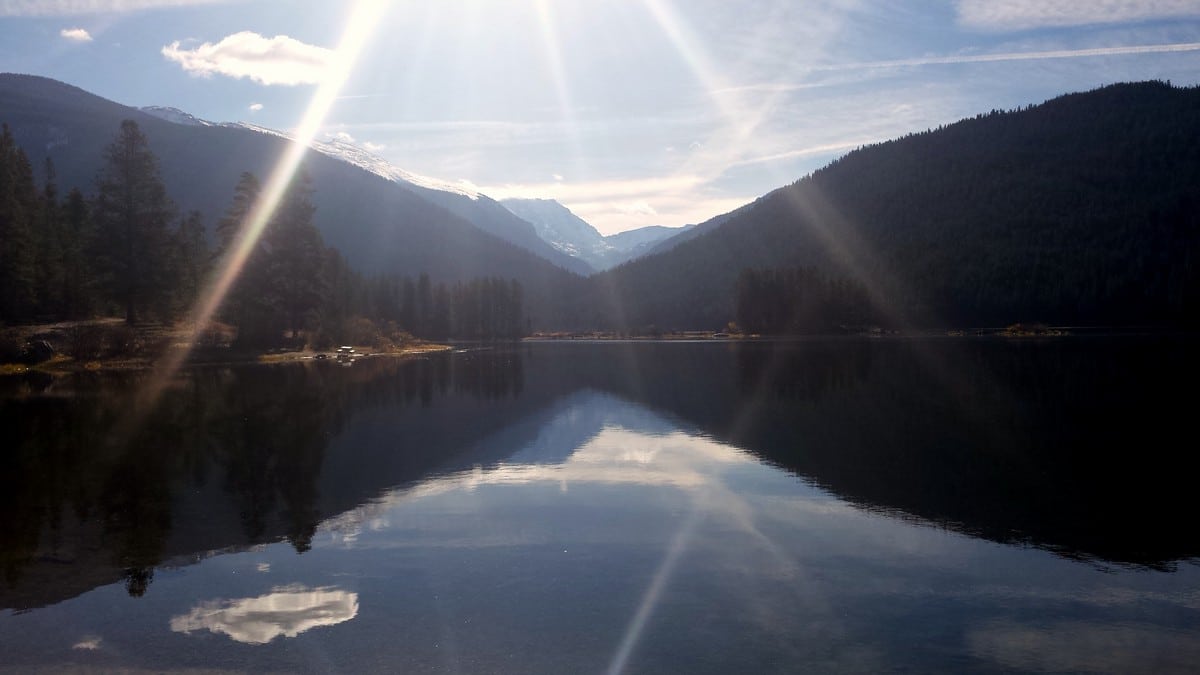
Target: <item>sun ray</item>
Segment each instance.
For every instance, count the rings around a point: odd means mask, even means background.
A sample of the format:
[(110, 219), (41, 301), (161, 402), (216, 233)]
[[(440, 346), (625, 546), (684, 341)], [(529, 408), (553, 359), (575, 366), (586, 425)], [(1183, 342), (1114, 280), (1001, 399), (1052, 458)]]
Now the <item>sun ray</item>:
[(670, 541), (656, 570), (639, 603), (637, 608), (624, 633), (621, 641), (606, 672), (612, 675), (617, 675), (626, 671), (629, 661), (645, 629), (673, 575), (680, 560), (688, 548), (695, 529), (702, 518), (697, 505), (693, 503), (692, 508)]
[(546, 60), (554, 84), (561, 120), (565, 127), (570, 148), (575, 181), (585, 179), (587, 174), (577, 125), (574, 116), (570, 92), (562, 58), (562, 50), (549, 0), (536, 0), (539, 28)]
[(204, 289), (189, 315), (187, 339), (184, 344), (170, 353), (160, 362), (144, 387), (142, 409), (149, 409), (170, 380), (187, 359), (201, 334), (214, 316), (241, 273), (257, 243), (296, 174), (305, 155), (353, 68), (358, 56), (388, 4), (381, 0), (360, 0), (352, 9), (325, 77), (315, 92), (289, 143), (264, 183), (260, 195), (241, 225), (236, 245), (224, 258), (210, 283)]
[[(783, 91), (769, 92), (755, 103), (750, 103), (750, 97), (737, 84), (729, 81), (707, 55), (703, 42), (694, 36), (686, 21), (675, 9), (669, 0), (641, 0), (644, 6), (700, 85), (706, 97), (721, 121), (721, 125), (701, 143), (704, 152), (689, 154), (676, 170), (679, 175), (700, 174), (706, 176), (706, 182), (714, 180), (742, 159), (749, 141), (769, 118), (783, 96)], [(778, 174), (779, 182), (792, 179)]]

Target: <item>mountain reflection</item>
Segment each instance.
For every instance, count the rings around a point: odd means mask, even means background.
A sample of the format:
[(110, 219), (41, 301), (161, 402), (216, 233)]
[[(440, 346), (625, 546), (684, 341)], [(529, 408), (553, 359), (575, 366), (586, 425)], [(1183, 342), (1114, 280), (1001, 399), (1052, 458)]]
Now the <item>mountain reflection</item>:
[(237, 642), (252, 644), (265, 644), (279, 636), (291, 638), (313, 628), (338, 624), (354, 619), (358, 612), (358, 593), (329, 588), (308, 589), (302, 586), (274, 588), (271, 593), (257, 597), (203, 602), (186, 614), (172, 617), (169, 624), (172, 631), (186, 634), (199, 630), (225, 634)]
[[(1043, 547), (1068, 557), (1169, 569), (1174, 561), (1200, 556), (1200, 536), (1191, 523), (1192, 479), (1182, 468), (1180, 441), (1194, 436), (1190, 399), (1177, 388), (1199, 373), (1196, 355), (1186, 339), (1167, 338), (1139, 339), (1086, 338), (1030, 343), (999, 340), (818, 340), (789, 343), (709, 344), (685, 350), (674, 344), (612, 345), (604, 356), (581, 359), (572, 369), (596, 368), (580, 375), (596, 386), (638, 402), (799, 475), (865, 509), (923, 521), (995, 541)], [(570, 359), (570, 345), (563, 345), (559, 356)], [(624, 368), (599, 365), (624, 362)]]
[(0, 460), (0, 607), (23, 609), (59, 602), (101, 585), (122, 581), (131, 596), (148, 593), (158, 567), (191, 563), (211, 551), (241, 550), (265, 542), (287, 541), (298, 554), (309, 550), (321, 525), (348, 534), (393, 501), (441, 491), (542, 483), (568, 490), (576, 483), (695, 487), (707, 484), (713, 467), (751, 465), (761, 460), (791, 472), (864, 510), (937, 525), (994, 541), (1046, 548), (1064, 556), (1162, 569), (1200, 554), (1200, 536), (1193, 530), (1189, 475), (1179, 469), (1178, 439), (1191, 437), (1189, 400), (1172, 385), (1196, 374), (1195, 359), (1183, 341), (1095, 340), (1038, 343), (862, 340), (732, 344), (536, 344), (403, 361), (370, 358), (347, 369), (321, 363), (198, 369), (182, 373), (133, 434), (121, 424), (136, 403), (137, 374), (0, 381), (0, 422), (8, 435)]

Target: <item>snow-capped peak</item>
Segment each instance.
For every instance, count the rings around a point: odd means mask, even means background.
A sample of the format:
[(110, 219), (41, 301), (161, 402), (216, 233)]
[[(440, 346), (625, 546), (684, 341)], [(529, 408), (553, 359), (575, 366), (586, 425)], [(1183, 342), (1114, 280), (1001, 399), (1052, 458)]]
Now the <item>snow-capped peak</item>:
[(139, 109), (143, 112), (172, 123), (188, 126), (214, 126), (214, 123), (198, 118), (191, 114), (174, 107), (162, 106), (146, 106)]
[(476, 200), (481, 194), (466, 182), (452, 183), (405, 171), (393, 165), (385, 159), (357, 144), (354, 140), (344, 135), (330, 136), (326, 141), (315, 141), (310, 145), (319, 152), (348, 162), (391, 181), (407, 183), (430, 189), (455, 193)]
[[(324, 140), (314, 140), (308, 145), (313, 149), (323, 154), (352, 164), (393, 182), (409, 184), (428, 189), (459, 194), (475, 201), (482, 195), (467, 182), (454, 183), (443, 181), (402, 170), (381, 157), (362, 147), (346, 134), (329, 136)], [(245, 122), (223, 124), (292, 140), (295, 138), (288, 133)]]

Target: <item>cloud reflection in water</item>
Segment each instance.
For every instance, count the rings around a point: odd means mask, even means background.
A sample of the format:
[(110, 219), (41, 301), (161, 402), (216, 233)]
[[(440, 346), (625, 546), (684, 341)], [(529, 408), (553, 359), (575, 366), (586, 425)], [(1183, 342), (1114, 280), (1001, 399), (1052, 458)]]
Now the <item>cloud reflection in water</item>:
[(266, 644), (278, 636), (294, 637), (315, 627), (339, 624), (354, 618), (358, 611), (358, 594), (332, 588), (311, 588), (295, 585), (273, 589), (271, 593), (257, 597), (228, 600), (205, 601), (187, 613), (172, 617), (170, 625), (172, 631), (186, 633), (203, 629), (227, 635), (235, 641), (251, 644)]

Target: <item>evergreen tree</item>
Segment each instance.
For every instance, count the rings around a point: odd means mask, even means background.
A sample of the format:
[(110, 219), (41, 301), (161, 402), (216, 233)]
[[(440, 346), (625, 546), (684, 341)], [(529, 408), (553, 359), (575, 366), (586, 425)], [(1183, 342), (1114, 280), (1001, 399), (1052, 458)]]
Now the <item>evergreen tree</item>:
[(116, 138), (105, 151), (105, 164), (97, 179), (98, 192), (93, 207), (93, 215), (96, 226), (96, 253), (110, 297), (123, 307), (127, 323), (137, 322), (140, 311), (150, 308), (161, 310), (168, 305), (172, 290), (169, 283), (169, 225), (175, 210), (159, 177), (157, 159), (149, 148), (147, 140), (133, 120), (124, 120)]
[[(221, 313), (226, 320), (238, 327), (238, 342), (243, 345), (258, 345), (273, 342), (273, 312), (267, 297), (267, 280), (266, 259), (268, 255), (264, 238), (260, 237), (255, 243), (244, 263), (237, 272), (238, 277), (225, 298)], [(234, 190), (234, 197), (225, 214), (216, 225), (217, 250), (214, 255), (214, 264), (219, 267), (228, 264), (228, 257), (240, 242), (247, 225), (247, 218), (259, 196), (261, 184), (252, 173), (243, 172)]]
[(211, 259), (207, 244), (202, 216), (199, 211), (191, 211), (180, 223), (173, 237), (173, 268), (175, 279), (176, 301), (181, 310), (186, 310), (198, 297), (210, 267)]
[(283, 328), (296, 339), (300, 330), (311, 327), (315, 322), (316, 312), (328, 290), (328, 282), (324, 275), (325, 248), (321, 235), (313, 223), (315, 208), (311, 202), (312, 189), (310, 180), (306, 174), (301, 174), (288, 189), (264, 235), (269, 251), (267, 269), (270, 276), (269, 291), (284, 323)]
[(37, 229), (34, 233), (35, 251), (35, 286), (37, 294), (37, 315), (58, 317), (63, 315), (64, 268), (63, 261), (63, 249), (66, 244), (63, 230), (62, 211), (58, 202), (56, 175), (52, 160), (47, 157), (45, 167), (46, 178), (40, 202), (40, 216)]
[(31, 167), (22, 150), (16, 146), (10, 130), (6, 124), (0, 130), (0, 321), (10, 322), (26, 320), (31, 317), (35, 300), (35, 250), (32, 235), (32, 208), (37, 196), (33, 192)]
[(83, 318), (91, 314), (94, 301), (93, 273), (86, 254), (93, 236), (87, 201), (83, 194), (77, 189), (71, 189), (62, 208), (63, 237), (62, 242), (62, 290), (60, 294), (62, 305), (62, 317), (74, 319)]
[(214, 255), (218, 257), (227, 253), (233, 246), (242, 231), (247, 217), (258, 197), (262, 187), (255, 175), (249, 172), (243, 172), (236, 186), (233, 200), (225, 215), (218, 222), (215, 229), (217, 248)]
[(403, 281), (401, 295), (401, 310), (399, 319), (399, 323), (404, 327), (411, 331), (415, 331), (416, 323), (416, 289), (411, 277), (406, 276)]
[(431, 281), (427, 273), (421, 273), (416, 284), (416, 307), (414, 325), (414, 334), (425, 336), (430, 334), (432, 321), (432, 312), (433, 298)]

